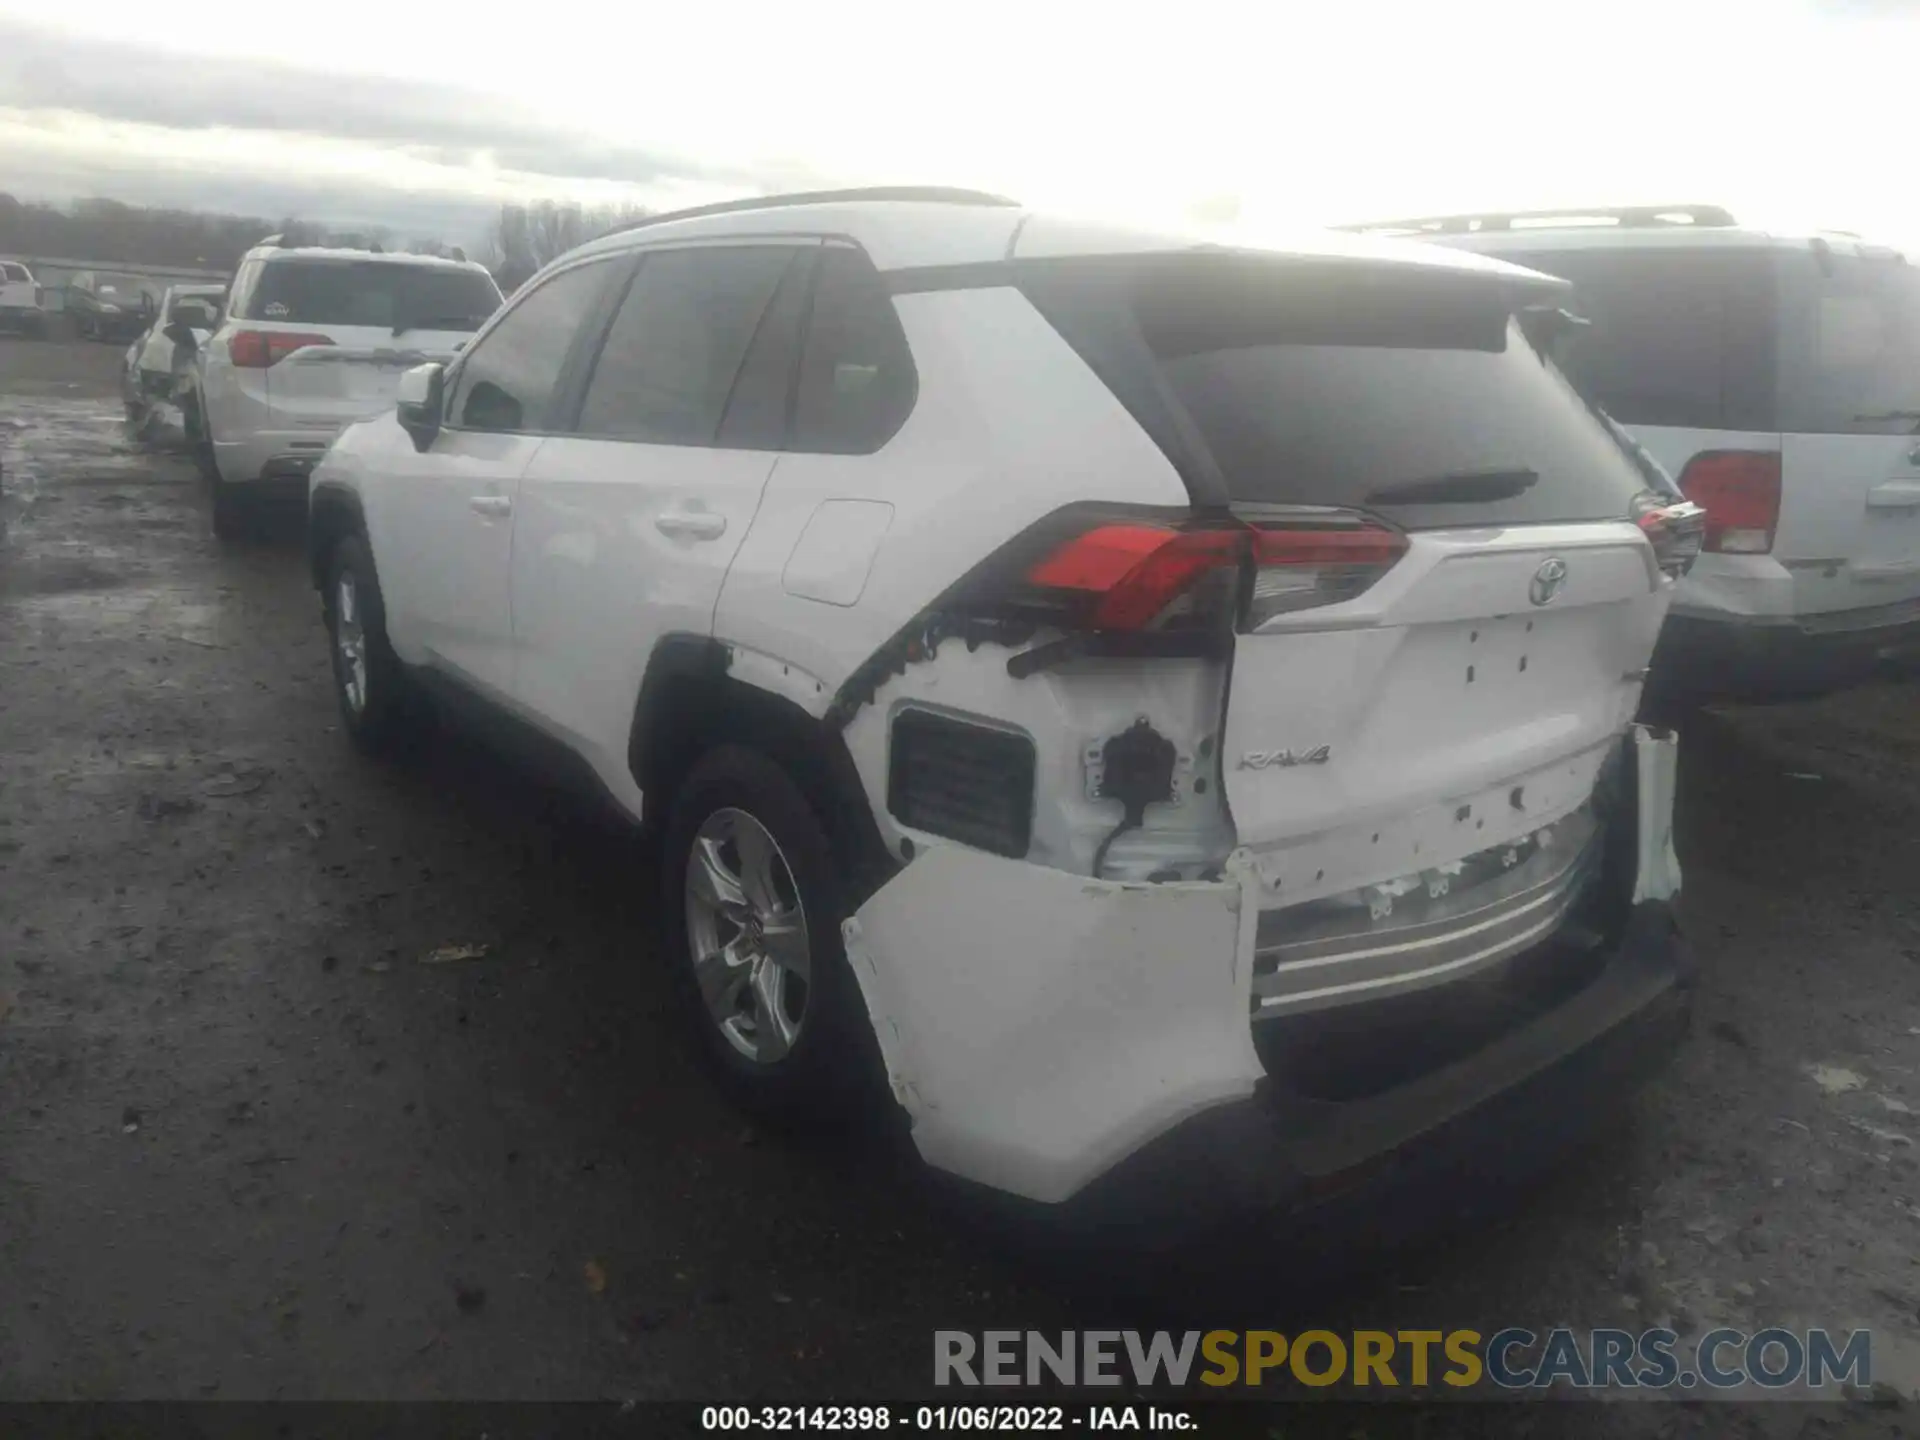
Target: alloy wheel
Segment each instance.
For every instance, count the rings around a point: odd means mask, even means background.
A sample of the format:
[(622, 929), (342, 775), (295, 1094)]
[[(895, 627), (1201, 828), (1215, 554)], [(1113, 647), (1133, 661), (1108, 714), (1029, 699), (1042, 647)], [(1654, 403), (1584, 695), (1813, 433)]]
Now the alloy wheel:
[(695, 980), (709, 1016), (735, 1050), (757, 1064), (770, 1065), (790, 1054), (804, 1025), (811, 977), (811, 958), (804, 910), (790, 866), (772, 834), (748, 812), (729, 807), (715, 810), (699, 827), (689, 854), (685, 882), (686, 930)]

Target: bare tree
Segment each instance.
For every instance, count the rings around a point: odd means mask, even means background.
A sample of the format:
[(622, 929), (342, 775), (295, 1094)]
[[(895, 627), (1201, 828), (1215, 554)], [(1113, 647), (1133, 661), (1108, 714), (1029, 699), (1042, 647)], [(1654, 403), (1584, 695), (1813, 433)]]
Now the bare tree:
[(264, 218), (131, 206), (108, 200), (85, 200), (63, 207), (0, 195), (0, 253), (79, 258), (104, 264), (158, 265), (230, 270), (244, 252), (276, 227)]
[(592, 239), (652, 214), (648, 208), (634, 204), (592, 206), (541, 200), (530, 205), (503, 204), (480, 255), (504, 288), (509, 294), (550, 261)]

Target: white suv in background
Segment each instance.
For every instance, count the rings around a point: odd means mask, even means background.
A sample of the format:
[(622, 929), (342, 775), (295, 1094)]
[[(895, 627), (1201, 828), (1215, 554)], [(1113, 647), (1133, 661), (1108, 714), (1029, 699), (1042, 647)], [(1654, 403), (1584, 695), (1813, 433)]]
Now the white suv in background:
[(284, 248), (271, 239), (247, 253), (235, 272), (222, 323), (196, 360), (198, 405), (188, 419), (212, 487), (215, 529), (225, 537), (244, 523), (247, 503), (275, 482), (303, 488), (314, 462), (346, 424), (392, 407), (400, 374), (425, 360), (446, 360), (498, 308), (501, 294), (485, 267), (469, 262), (415, 255), (313, 247)]
[(1574, 310), (1589, 323), (1559, 353), (1571, 378), (1636, 436), (1708, 515), (1705, 553), (1680, 588), (1654, 664), (1652, 696), (1686, 705), (1710, 699), (1781, 699), (1815, 695), (1920, 659), (1920, 272), (1898, 252), (1848, 235), (1787, 235), (1746, 228), (1716, 207), (1685, 206), (1571, 213), (1440, 217), (1364, 227), (1476, 251), (1569, 279)]
[(1430, 248), (1315, 235), (1286, 250), (1237, 250), (1061, 220), (967, 192), (880, 191), (761, 200), (656, 218), (572, 252), (531, 281), (452, 365), (410, 372), (395, 412), (347, 429), (314, 470), (309, 532), (346, 730), (365, 749), (393, 744), (439, 700), (486, 714), (663, 834), (659, 908), (689, 1021), (732, 1089), (767, 1110), (832, 1113), (877, 1049), (922, 1155), (940, 1171), (1051, 1206), (1189, 1221), (1217, 1206), (1329, 1193), (1391, 1151), (1396, 1181), (1469, 1142), (1534, 1156), (1662, 1059), (1686, 1018), (1688, 969), (1671, 913), (1679, 875), (1669, 844), (1675, 740), (1631, 724), (1673, 582), (1673, 511), (1512, 318), (1564, 288), (1530, 272)]

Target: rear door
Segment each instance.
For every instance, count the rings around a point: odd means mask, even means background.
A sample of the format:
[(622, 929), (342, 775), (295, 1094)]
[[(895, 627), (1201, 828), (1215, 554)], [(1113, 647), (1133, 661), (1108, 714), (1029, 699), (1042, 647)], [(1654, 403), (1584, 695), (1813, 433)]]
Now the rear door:
[[(1417, 268), (1175, 257), (1146, 268), (1125, 286), (1162, 388), (1227, 502), (1266, 539), (1233, 657), (1220, 764), (1235, 828), (1282, 905), (1454, 864), (1568, 815), (1587, 798), (1601, 759), (1631, 717), (1668, 594), (1630, 511), (1647, 484), (1623, 450), (1509, 318), (1510, 297), (1486, 281)], [(1106, 309), (1123, 297), (1084, 290), (1072, 303)], [(1043, 310), (1059, 316), (1043, 281), (1035, 291)]]
[(1819, 596), (1818, 609), (1872, 609), (1920, 598), (1920, 273), (1896, 254), (1857, 247), (1847, 254), (1839, 242), (1827, 249), (1783, 252), (1779, 255), (1781, 299), (1780, 404), (1783, 430), (1783, 492), (1775, 555), (1804, 576), (1799, 589)]
[(393, 403), (400, 373), (425, 361), (447, 362), (500, 305), (499, 292), (487, 274), (467, 268), (394, 259), (290, 256), (266, 261), (249, 308), (251, 328), (266, 335), (261, 379), (273, 429), (310, 430), (329, 436), (349, 423), (383, 411)]
[(785, 434), (795, 353), (816, 245), (784, 240), (778, 243), (724, 243), (651, 251), (642, 258), (582, 379), (576, 415), (542, 446), (522, 479), (519, 526), (514, 555), (514, 616), (518, 655), (516, 692), (522, 704), (589, 758), (619, 792), (628, 786), (625, 748), (643, 668), (658, 637), (674, 633), (708, 634), (727, 570), (753, 518)]

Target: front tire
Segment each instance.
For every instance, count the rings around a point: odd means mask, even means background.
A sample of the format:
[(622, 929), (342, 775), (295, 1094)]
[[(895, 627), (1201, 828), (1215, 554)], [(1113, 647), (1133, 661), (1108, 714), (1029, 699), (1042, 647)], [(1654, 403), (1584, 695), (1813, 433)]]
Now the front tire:
[(664, 839), (660, 898), (668, 955), (681, 1007), (721, 1083), (743, 1107), (778, 1124), (802, 1128), (839, 1128), (858, 1119), (873, 1093), (878, 1057), (864, 1003), (840, 941), (846, 889), (828, 835), (802, 791), (780, 767), (756, 750), (729, 744), (709, 752), (694, 767), (674, 798)]
[(361, 752), (379, 756), (396, 754), (418, 729), (419, 707), (404, 667), (390, 645), (385, 626), (384, 602), (368, 549), (360, 536), (347, 536), (334, 545), (328, 560), (324, 609), (336, 698), (348, 737)]

